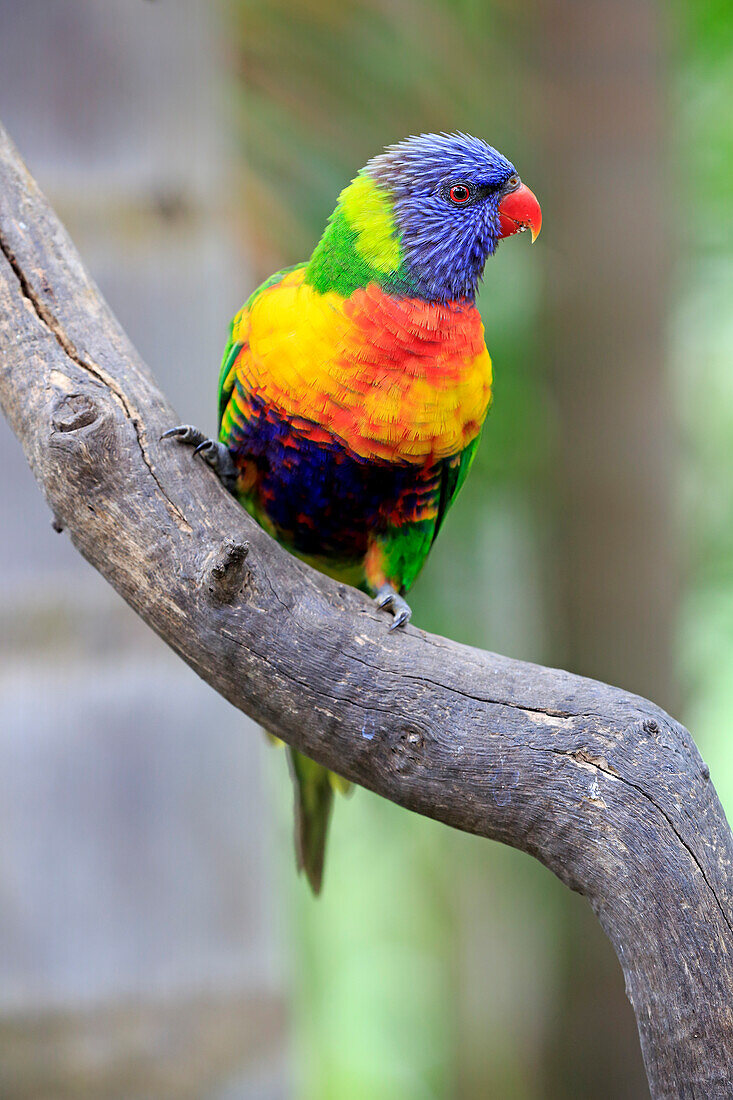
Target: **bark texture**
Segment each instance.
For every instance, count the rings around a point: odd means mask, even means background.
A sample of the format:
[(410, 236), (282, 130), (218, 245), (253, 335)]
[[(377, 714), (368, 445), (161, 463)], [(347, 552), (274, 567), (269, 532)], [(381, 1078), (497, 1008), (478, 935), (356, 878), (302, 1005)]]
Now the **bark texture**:
[(409, 809), (529, 852), (589, 901), (617, 952), (636, 1015), (653, 1097), (730, 1097), (733, 1074), (733, 841), (706, 767), (687, 731), (655, 705), (605, 684), (476, 650), (416, 629), (389, 635), (388, 622), (362, 595), (317, 574), (282, 551), (221, 488), (213, 474), (181, 447), (158, 439), (178, 419), (94, 287), (71, 244), (4, 132), (0, 130), (0, 401), (52, 509), (55, 523), (156, 632), (222, 695), (291, 744), (332, 769)]

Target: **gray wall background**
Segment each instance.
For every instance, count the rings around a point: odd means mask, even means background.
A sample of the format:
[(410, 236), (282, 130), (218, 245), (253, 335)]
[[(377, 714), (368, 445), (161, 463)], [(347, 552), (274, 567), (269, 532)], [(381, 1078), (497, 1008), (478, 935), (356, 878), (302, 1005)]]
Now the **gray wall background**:
[[(5, 1098), (124, 1097), (280, 1098), (289, 1094), (282, 921), (272, 889), (270, 818), (262, 789), (260, 736), (150, 634), (50, 524), (51, 516), (5, 422), (0, 425), (0, 652), (0, 1095)], [(245, 297), (250, 279), (236, 240), (233, 132), (225, 133), (227, 101), (225, 39), (215, 6), (196, 0), (0, 0), (0, 115), (70, 232), (103, 292), (182, 416), (213, 431), (218, 352), (230, 317)]]

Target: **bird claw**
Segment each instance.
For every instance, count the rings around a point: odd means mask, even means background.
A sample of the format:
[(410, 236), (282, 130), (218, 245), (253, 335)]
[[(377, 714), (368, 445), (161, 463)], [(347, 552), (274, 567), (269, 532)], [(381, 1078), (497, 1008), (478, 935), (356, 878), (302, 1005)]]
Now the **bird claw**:
[(404, 598), (389, 584), (385, 584), (378, 590), (375, 600), (378, 610), (389, 610), (395, 618), (389, 628), (390, 633), (397, 629), (406, 625), (411, 619), (411, 609)]
[(238, 476), (238, 471), (228, 448), (223, 444), (207, 437), (200, 430), (193, 426), (184, 424), (172, 428), (163, 433), (160, 440), (174, 438), (180, 443), (194, 447), (193, 456), (200, 454), (209, 467), (216, 473), (224, 487), (231, 492), (235, 489)]
[(205, 434), (192, 425), (184, 424), (173, 427), (162, 434), (160, 438), (161, 441), (170, 438), (176, 438), (178, 442), (189, 445), (197, 446), (206, 441)]

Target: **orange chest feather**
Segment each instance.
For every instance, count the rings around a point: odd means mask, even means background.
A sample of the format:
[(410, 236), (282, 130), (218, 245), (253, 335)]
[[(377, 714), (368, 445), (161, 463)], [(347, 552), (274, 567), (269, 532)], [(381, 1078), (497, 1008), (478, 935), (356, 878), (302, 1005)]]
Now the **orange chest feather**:
[(244, 345), (235, 365), (240, 403), (251, 395), (290, 419), (305, 422), (322, 431), (324, 440), (335, 437), (360, 457), (421, 464), (445, 458), (461, 452), (478, 434), (491, 401), (492, 372), (480, 317), (474, 306), (466, 303), (430, 304), (420, 300), (391, 298), (373, 284), (343, 300), (337, 293), (318, 294), (302, 281), (302, 272), (294, 272), (255, 301), (250, 313), (239, 322)]

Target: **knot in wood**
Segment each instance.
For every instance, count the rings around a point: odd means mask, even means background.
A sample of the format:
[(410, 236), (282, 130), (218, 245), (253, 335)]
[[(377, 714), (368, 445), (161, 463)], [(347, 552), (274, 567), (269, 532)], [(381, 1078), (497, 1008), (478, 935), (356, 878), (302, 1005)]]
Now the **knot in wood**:
[(94, 401), (86, 395), (77, 393), (65, 395), (59, 399), (53, 410), (52, 419), (52, 424), (55, 430), (64, 433), (73, 432), (91, 424), (99, 417), (98, 409)]
[(222, 603), (229, 603), (237, 596), (248, 578), (248, 571), (245, 563), (249, 550), (249, 542), (236, 543), (228, 542), (222, 547), (208, 573), (208, 590), (213, 598)]
[(419, 758), (425, 739), (424, 732), (416, 726), (406, 724), (401, 730), (391, 750), (395, 760), (395, 766), (398, 771), (403, 772), (408, 771)]

